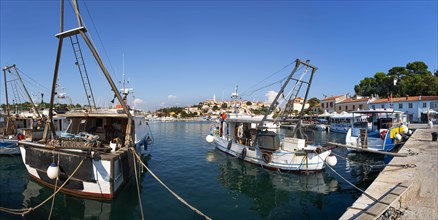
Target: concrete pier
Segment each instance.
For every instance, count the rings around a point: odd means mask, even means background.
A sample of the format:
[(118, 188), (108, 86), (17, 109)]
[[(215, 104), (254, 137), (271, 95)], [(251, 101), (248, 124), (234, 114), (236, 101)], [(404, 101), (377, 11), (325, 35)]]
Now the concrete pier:
[[(435, 125), (433, 129), (427, 128), (425, 124), (417, 129), (398, 153), (412, 153), (407, 157), (395, 157), (391, 161), (367, 189), (365, 193), (371, 196), (372, 198), (362, 194), (351, 207), (347, 208), (346, 212), (341, 217), (341, 219), (377, 219), (391, 207), (395, 209), (391, 212), (395, 214), (394, 210), (398, 210), (401, 215), (401, 219), (438, 219), (438, 141), (432, 141), (432, 132), (438, 132), (438, 126)], [(409, 126), (411, 128), (416, 126)]]

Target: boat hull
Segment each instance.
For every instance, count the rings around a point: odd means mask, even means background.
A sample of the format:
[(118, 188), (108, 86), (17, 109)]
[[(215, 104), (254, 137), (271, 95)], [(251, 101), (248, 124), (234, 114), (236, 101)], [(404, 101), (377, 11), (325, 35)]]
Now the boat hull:
[[(266, 169), (296, 172), (314, 172), (321, 171), (325, 166), (325, 159), (330, 155), (331, 151), (329, 150), (318, 154), (312, 150), (292, 152), (281, 150), (269, 153), (255, 148), (251, 149), (247, 146), (231, 141), (231, 142), (217, 136), (214, 136), (214, 143), (217, 149), (225, 153), (243, 160), (250, 163), (260, 166)], [(243, 156), (243, 149), (246, 149), (246, 155)], [(269, 154), (269, 160), (266, 160), (266, 154)]]
[[(82, 164), (76, 172), (60, 191), (63, 193), (83, 198), (101, 200), (112, 200), (120, 190), (128, 181), (133, 172), (133, 157), (131, 152), (127, 149), (121, 149), (116, 152), (106, 153), (95, 153), (91, 155), (80, 150), (62, 150), (64, 151), (46, 149), (42, 146), (35, 143), (23, 143), (20, 147), (22, 158), (26, 168), (31, 177), (42, 184), (52, 188), (61, 186), (72, 174), (83, 159)], [(57, 162), (59, 157), (59, 162), (60, 174), (57, 181), (48, 177), (47, 172), (48, 166), (53, 162)]]
[(2, 139), (0, 141), (0, 155), (16, 155), (20, 154), (20, 150), (18, 146), (18, 140)]
[[(391, 138), (390, 136), (390, 132), (393, 128), (387, 130), (385, 134), (385, 135), (380, 137), (376, 137), (368, 136), (367, 139), (367, 149), (377, 151), (387, 151), (387, 152), (391, 151), (398, 146), (398, 142), (395, 138)], [(360, 137), (357, 135), (358, 131), (354, 132), (355, 134), (352, 132), (354, 128), (353, 129), (349, 129), (346, 136), (346, 144), (355, 147), (360, 147)], [(347, 149), (350, 151), (354, 151), (354, 149), (350, 148)]]

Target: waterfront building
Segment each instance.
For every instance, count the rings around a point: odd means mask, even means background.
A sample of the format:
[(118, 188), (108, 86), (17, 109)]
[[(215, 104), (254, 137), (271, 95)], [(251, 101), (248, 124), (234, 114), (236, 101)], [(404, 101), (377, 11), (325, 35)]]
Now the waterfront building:
[(304, 103), (304, 99), (300, 97), (296, 97), (298, 98), (291, 100), (290, 99), (286, 105), (286, 109), (290, 110), (292, 112), (296, 110), (300, 112), (303, 106), (304, 105), (304, 109), (308, 109), (309, 107), (309, 103), (306, 102), (305, 105)]
[(339, 95), (341, 96), (336, 96), (326, 97), (322, 100), (320, 101), (320, 105), (321, 109), (328, 112), (328, 113), (332, 113), (336, 111), (337, 103), (339, 103), (343, 101), (347, 98), (347, 95)]
[[(426, 123), (428, 119), (428, 113), (438, 111), (438, 96), (407, 96), (405, 97), (391, 98), (377, 99), (371, 102), (370, 107), (371, 109), (380, 108), (393, 108), (394, 110), (403, 111), (407, 117), (409, 122)], [(429, 117), (431, 116), (429, 113)]]
[(350, 112), (356, 110), (368, 110), (369, 108), (369, 103), (373, 101), (375, 99), (373, 98), (357, 96), (353, 96), (355, 97), (348, 98), (338, 103), (336, 103), (336, 110), (334, 110), (338, 113), (345, 111), (346, 112)]

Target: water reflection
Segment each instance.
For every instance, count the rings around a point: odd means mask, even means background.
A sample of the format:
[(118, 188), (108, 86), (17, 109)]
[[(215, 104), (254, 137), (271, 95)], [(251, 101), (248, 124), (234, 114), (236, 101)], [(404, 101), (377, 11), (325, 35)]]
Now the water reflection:
[(356, 178), (357, 181), (366, 181), (370, 179), (374, 179), (378, 173), (384, 169), (385, 165), (384, 159), (384, 155), (380, 155), (364, 153), (348, 153), (346, 158), (346, 162), (345, 167), (346, 171), (350, 173), (353, 178)]
[[(263, 218), (276, 216), (281, 218), (288, 217), (290, 213), (280, 213), (276, 211), (280, 206), (284, 209), (303, 207), (303, 202), (308, 209), (316, 209), (322, 212), (323, 207), (326, 202), (324, 198), (327, 194), (338, 190), (338, 181), (324, 172), (309, 174), (283, 173), (267, 170), (232, 157), (225, 157), (225, 159), (221, 159), (218, 151), (207, 153), (207, 160), (212, 160), (219, 163), (220, 172), (217, 178), (219, 183), (229, 189), (232, 197), (236, 200), (243, 195), (247, 196), (252, 200), (251, 209), (258, 212)], [(304, 210), (300, 215), (298, 212), (297, 216), (306, 215), (307, 210)]]
[[(111, 215), (112, 203), (108, 202), (93, 200), (81, 199), (68, 196), (62, 193), (58, 193), (56, 196), (52, 214), (52, 219), (62, 219), (66, 218), (71, 219), (88, 219), (92, 218), (103, 219), (109, 219)], [(53, 190), (41, 185), (33, 180), (29, 180), (22, 194), (23, 196), (22, 207), (35, 207), (45, 200), (53, 194)], [(52, 200), (50, 200), (39, 208), (29, 213), (28, 217), (31, 219), (47, 218), (50, 212)]]

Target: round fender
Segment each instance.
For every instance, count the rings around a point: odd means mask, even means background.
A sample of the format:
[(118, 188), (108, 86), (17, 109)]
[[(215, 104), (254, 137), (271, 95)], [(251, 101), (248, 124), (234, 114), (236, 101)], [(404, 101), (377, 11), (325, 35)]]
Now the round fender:
[(245, 148), (244, 147), (241, 153), (241, 157), (240, 155), (241, 159), (245, 159), (247, 153), (247, 149)]
[(263, 153), (262, 156), (263, 161), (267, 164), (271, 162), (272, 158), (270, 154), (266, 153)]
[(227, 146), (227, 149), (230, 150), (232, 145), (232, 140), (230, 140)]

